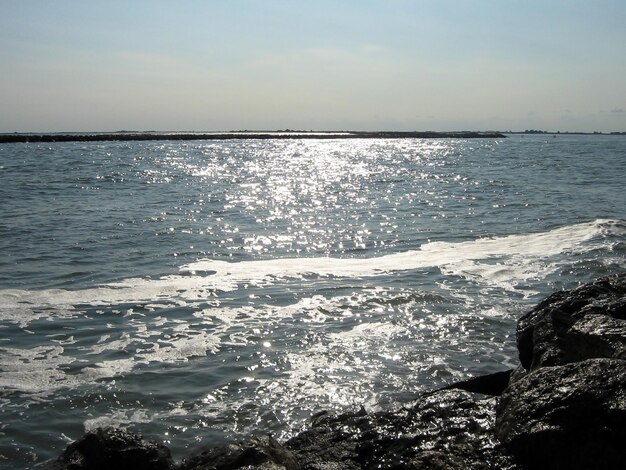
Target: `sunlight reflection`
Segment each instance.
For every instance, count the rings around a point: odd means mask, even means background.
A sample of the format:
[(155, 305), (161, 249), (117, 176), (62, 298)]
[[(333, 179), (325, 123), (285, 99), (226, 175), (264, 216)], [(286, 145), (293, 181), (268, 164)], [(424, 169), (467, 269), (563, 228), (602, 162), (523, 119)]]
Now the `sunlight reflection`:
[[(211, 142), (164, 145), (159, 151), (164, 154), (145, 175), (146, 182), (168, 184), (187, 175), (189, 186), (196, 186), (199, 179), (207, 190), (193, 201), (193, 210), (164, 214), (163, 219), (180, 228), (182, 233), (201, 235), (220, 252), (270, 255), (277, 251), (301, 254), (339, 254), (356, 255), (367, 249), (382, 250), (402, 243), (397, 220), (408, 220), (416, 233), (431, 230), (427, 220), (419, 219), (427, 212), (430, 219), (445, 218), (461, 196), (450, 192), (449, 183), (465, 186), (476, 184), (467, 175), (459, 174), (454, 162), (462, 157), (458, 148), (460, 144), (453, 140), (304, 140), (230, 142), (217, 144)], [(240, 233), (255, 233), (243, 237)]]

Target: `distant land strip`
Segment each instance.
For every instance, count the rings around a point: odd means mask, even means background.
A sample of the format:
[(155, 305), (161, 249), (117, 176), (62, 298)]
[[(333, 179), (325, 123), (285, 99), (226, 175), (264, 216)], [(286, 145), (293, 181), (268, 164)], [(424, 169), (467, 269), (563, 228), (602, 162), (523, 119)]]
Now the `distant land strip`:
[(248, 132), (237, 132), (202, 133), (134, 132), (98, 133), (48, 133), (42, 134), (26, 133), (0, 134), (0, 143), (29, 143), (111, 141), (170, 141), (193, 140), (278, 139), (352, 139), (356, 138), (370, 139), (413, 138), (423, 139), (430, 138), (459, 138), (463, 139), (476, 138), (506, 138), (504, 134), (497, 132), (406, 132), (384, 131), (310, 132), (287, 131)]

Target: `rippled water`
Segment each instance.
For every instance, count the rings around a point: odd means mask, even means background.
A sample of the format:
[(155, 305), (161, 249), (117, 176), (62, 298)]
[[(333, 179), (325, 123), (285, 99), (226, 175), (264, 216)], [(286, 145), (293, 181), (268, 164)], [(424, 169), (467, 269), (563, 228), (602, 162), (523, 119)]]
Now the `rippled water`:
[(498, 371), (516, 364), (515, 319), (549, 292), (626, 269), (626, 139), (619, 136), (513, 136), (496, 140), (293, 140), (23, 144), (0, 145), (0, 465), (26, 467), (56, 456), (69, 441), (102, 424), (122, 426), (168, 444), (178, 458), (189, 448), (246, 434), (272, 432), (285, 439), (300, 429), (310, 415), (322, 409), (377, 408), (407, 402), (419, 392), (473, 375)]

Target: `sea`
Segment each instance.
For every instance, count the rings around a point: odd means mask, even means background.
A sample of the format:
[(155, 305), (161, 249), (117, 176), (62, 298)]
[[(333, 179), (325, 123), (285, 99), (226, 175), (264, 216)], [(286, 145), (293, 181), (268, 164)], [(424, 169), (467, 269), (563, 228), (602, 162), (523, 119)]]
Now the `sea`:
[(302, 430), (311, 416), (321, 411), (379, 410), (407, 405), (421, 393), (463, 379), (517, 367), (516, 321), (549, 293), (626, 270), (626, 136), (565, 134), (479, 139), (292, 139), (31, 143), (0, 144), (0, 468), (36, 468), (57, 457), (70, 442), (99, 427), (115, 425), (167, 445), (177, 460), (199, 448), (268, 433), (283, 441)]

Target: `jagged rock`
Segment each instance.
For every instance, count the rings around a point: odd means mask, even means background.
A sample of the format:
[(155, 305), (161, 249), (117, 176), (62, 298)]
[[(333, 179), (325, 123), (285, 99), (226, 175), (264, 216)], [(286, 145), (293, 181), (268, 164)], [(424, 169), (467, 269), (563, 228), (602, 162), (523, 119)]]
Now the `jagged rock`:
[(584, 361), (558, 366), (541, 368), (512, 383), (502, 395), (497, 407), (496, 435), (519, 460), (533, 469), (609, 469), (626, 468), (626, 392), (626, 361), (613, 359), (589, 359)]
[(293, 454), (279, 443), (271, 436), (264, 438), (256, 438), (246, 442), (206, 448), (198, 454), (187, 459), (180, 465), (180, 470), (234, 470), (243, 468), (265, 470), (299, 470), (300, 468)]
[(109, 428), (99, 428), (95, 431), (85, 434), (81, 439), (69, 445), (60, 457), (51, 467), (55, 470), (104, 470), (129, 468), (135, 470), (166, 470), (173, 469), (174, 465), (168, 448), (158, 443), (144, 441), (140, 436), (119, 429)]
[(517, 338), (520, 361), (523, 367), (530, 371), (543, 366), (559, 365), (591, 358), (609, 357), (618, 358), (626, 358), (626, 273), (598, 280), (570, 291), (557, 292), (540, 303), (518, 321)]
[(314, 470), (347, 469), (451, 469), (456, 468), (499, 469), (514, 468), (512, 461), (497, 442), (493, 433), (494, 411), (494, 399), (476, 399), (472, 394), (461, 391), (438, 391), (422, 396), (413, 407), (392, 411), (384, 411), (368, 414), (363, 412), (343, 414), (336, 416), (325, 414), (316, 419), (311, 428), (285, 443), (299, 461), (301, 468)]
[(199, 455), (186, 460), (180, 468), (186, 470), (284, 469), (297, 470), (417, 469), (511, 469), (516, 468), (512, 460), (498, 443), (493, 432), (495, 402), (493, 398), (477, 399), (475, 395), (462, 391), (436, 391), (422, 396), (413, 406), (391, 411), (368, 413), (364, 410), (336, 415), (324, 411), (312, 418), (311, 427), (282, 445), (271, 438), (207, 449)]
[(626, 303), (626, 273), (595, 281), (572, 290), (554, 293), (518, 321), (517, 340), (521, 365), (511, 376), (509, 387), (501, 395), (497, 409), (496, 434), (503, 444), (523, 463), (531, 468), (626, 468), (626, 453), (622, 448), (626, 433), (626, 360)]

